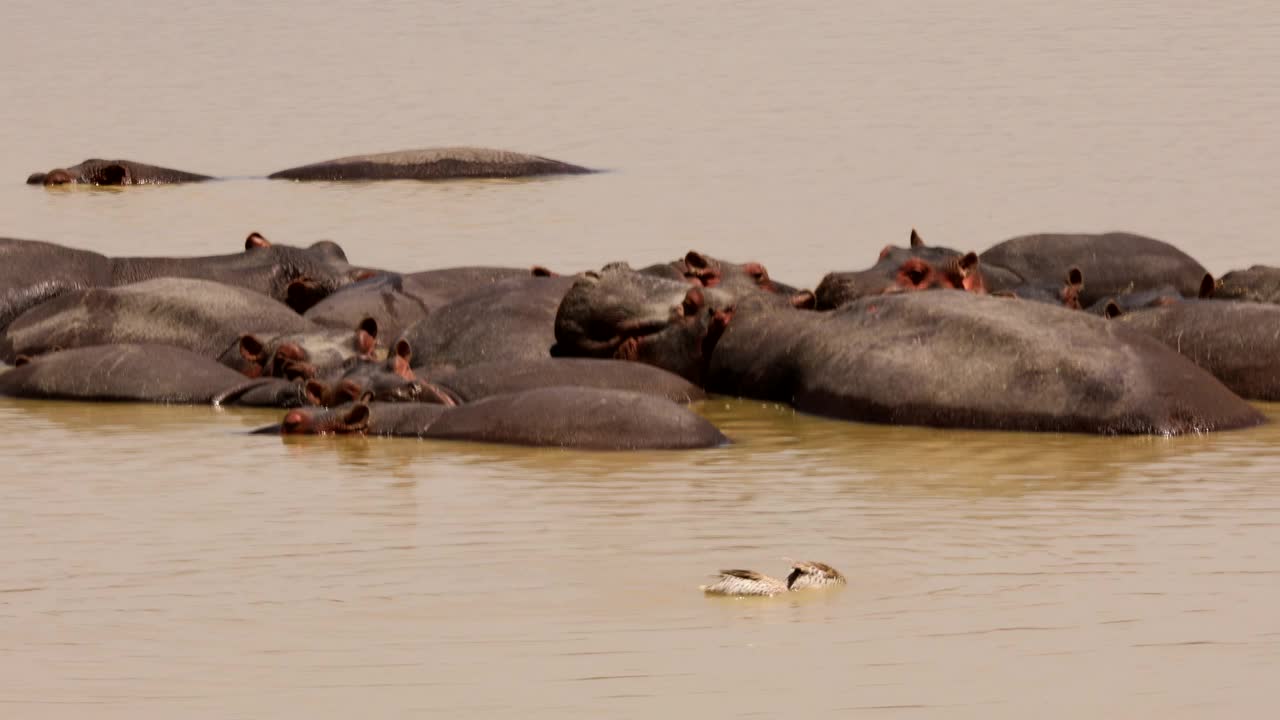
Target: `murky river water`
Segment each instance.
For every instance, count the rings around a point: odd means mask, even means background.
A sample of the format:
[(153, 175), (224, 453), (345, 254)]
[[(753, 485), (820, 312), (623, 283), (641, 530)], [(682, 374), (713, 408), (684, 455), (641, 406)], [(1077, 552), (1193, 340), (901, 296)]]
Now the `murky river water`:
[[(601, 454), (406, 441), (245, 436), (279, 413), (0, 401), (0, 717), (52, 718), (773, 716), (834, 711), (878, 717), (1272, 717), (1280, 654), (1280, 406), (1264, 408), (1277, 423), (1253, 430), (1171, 440), (954, 432), (835, 423), (752, 402), (716, 399), (701, 407), (737, 444), (710, 452)], [(930, 240), (975, 249), (1030, 231), (1134, 230), (1177, 242), (1216, 273), (1257, 262), (1277, 264), (1275, 170), (1280, 164), (1280, 10), (1272, 3), (1066, 3), (650, 4), (628, 8), (537, 3), (356, 2), (341, 10), (285, 3), (226, 2), (179, 10), (171, 3), (8, 3), (0, 11), (0, 234), (57, 241), (115, 254), (233, 253), (251, 229), (283, 242), (337, 239), (356, 263), (410, 270), (472, 263), (543, 264), (569, 272), (619, 258), (647, 264), (696, 248), (733, 259), (760, 259), (781, 280), (812, 287), (827, 269), (862, 267), (914, 225)], [(23, 186), (26, 174), (94, 156), (120, 156), (199, 172), (242, 177), (350, 153), (463, 143), (512, 148), (612, 170), (609, 174), (529, 182), (308, 186), (248, 179), (186, 187), (64, 192)], [(767, 600), (706, 600), (695, 587), (719, 566), (783, 572), (782, 556), (827, 560), (851, 577), (842, 593)]]

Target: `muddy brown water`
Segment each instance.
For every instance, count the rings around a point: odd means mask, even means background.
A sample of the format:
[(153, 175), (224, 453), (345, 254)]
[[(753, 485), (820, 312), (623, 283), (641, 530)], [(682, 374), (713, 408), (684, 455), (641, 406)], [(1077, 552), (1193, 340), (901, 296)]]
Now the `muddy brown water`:
[[(699, 407), (737, 442), (711, 452), (607, 454), (393, 440), (247, 437), (244, 431), (279, 418), (276, 412), (0, 401), (0, 716), (18, 718), (775, 716), (814, 713), (875, 717), (1272, 717), (1280, 656), (1280, 426), (1178, 439), (954, 432), (828, 422), (756, 402), (716, 398)], [(126, 255), (234, 252), (251, 229), (283, 242), (337, 239), (355, 262), (411, 270), (470, 263), (541, 264), (570, 271), (621, 258), (647, 265), (691, 249), (766, 264), (777, 279), (812, 287), (827, 269), (863, 267), (915, 225), (931, 241), (975, 249), (1023, 232), (1133, 230), (1174, 241), (1215, 272), (1280, 259), (1274, 237), (1280, 11), (1273, 3), (927, 3), (789, 4), (349, 3), (342, 9), (285, 3), (6, 4), (0, 25), (0, 232)], [(21, 184), (29, 172), (113, 155), (211, 174), (246, 177), (340, 155), (451, 143), (508, 147), (611, 170), (606, 174), (539, 181), (306, 185), (249, 179), (170, 188), (44, 190)], [(759, 600), (704, 599), (695, 588), (718, 566), (784, 572), (783, 556), (829, 561), (851, 579), (842, 592)]]

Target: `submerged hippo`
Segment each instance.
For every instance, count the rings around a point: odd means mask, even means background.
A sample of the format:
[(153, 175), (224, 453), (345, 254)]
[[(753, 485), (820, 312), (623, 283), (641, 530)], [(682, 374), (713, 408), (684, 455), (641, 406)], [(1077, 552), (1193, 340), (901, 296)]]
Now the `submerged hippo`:
[(26, 180), (27, 184), (49, 186), (75, 184), (86, 184), (106, 186), (169, 184), (199, 182), (214, 179), (210, 176), (125, 160), (88, 159), (76, 165), (65, 168), (57, 168), (43, 173), (39, 172), (31, 174)]
[(687, 408), (658, 397), (614, 390), (556, 387), (495, 396), (457, 407), (417, 403), (357, 403), (328, 410), (305, 409), (289, 412), (280, 424), (255, 431), (264, 434), (364, 434), (587, 449), (678, 449), (712, 447), (727, 444), (727, 439), (710, 423)]
[(1151, 336), (1206, 370), (1237, 394), (1250, 400), (1280, 401), (1280, 306), (1263, 303), (1210, 300), (1188, 300), (1124, 313), (1111, 321)]
[(791, 564), (791, 571), (784, 581), (750, 570), (729, 569), (719, 571), (716, 582), (698, 587), (707, 595), (744, 596), (771, 596), (787, 592), (842, 586), (848, 582), (841, 573), (825, 563), (813, 561), (799, 561)]
[(38, 357), (0, 375), (0, 395), (39, 399), (262, 406), (287, 408), (301, 406), (305, 401), (301, 384), (273, 378), (250, 379), (213, 361), (182, 349), (167, 345), (115, 344), (72, 349)]
[(763, 306), (740, 307), (713, 351), (706, 384), (708, 391), (787, 403), (814, 414), (857, 421), (1002, 430), (1169, 435), (1244, 427), (1261, 424), (1264, 417), (1210, 375), (1157, 341), (1092, 315), (1039, 303), (1021, 302), (946, 290), (866, 298), (830, 313), (783, 312)]
[(267, 178), (306, 181), (425, 180), (468, 178), (509, 178), (559, 174), (579, 174), (595, 172), (591, 169), (544, 157), (501, 150), (472, 147), (445, 147), (351, 156), (283, 170), (270, 174)]

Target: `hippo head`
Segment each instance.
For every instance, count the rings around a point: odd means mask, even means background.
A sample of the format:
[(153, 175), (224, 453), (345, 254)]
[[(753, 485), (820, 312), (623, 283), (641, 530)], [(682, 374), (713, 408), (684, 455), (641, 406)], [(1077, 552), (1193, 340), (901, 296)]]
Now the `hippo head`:
[(254, 377), (262, 375), (306, 380), (311, 379), (324, 372), (339, 368), (350, 362), (375, 359), (378, 330), (376, 320), (366, 317), (354, 331), (324, 330), (280, 336), (265, 340), (253, 334), (242, 335), (239, 341), (240, 360), (235, 365), (248, 376)]
[(835, 309), (866, 296), (940, 288), (958, 289), (981, 294), (986, 292), (986, 282), (975, 252), (964, 253), (945, 247), (926, 246), (914, 228), (911, 232), (909, 249), (890, 245), (883, 248), (875, 265), (864, 271), (830, 273), (824, 277), (815, 292), (817, 308), (823, 310)]
[(417, 376), (410, 367), (410, 348), (408, 342), (401, 338), (385, 361), (379, 362), (362, 359), (352, 362), (325, 381), (313, 379), (306, 382), (306, 394), (310, 402), (315, 405), (332, 406), (361, 401), (408, 402), (422, 402), (452, 406), (459, 403), (454, 394)]
[(677, 373), (694, 382), (701, 380), (712, 349), (732, 317), (735, 296), (718, 290), (639, 273), (624, 264), (608, 265), (598, 273), (588, 273), (577, 281), (565, 296), (558, 309), (555, 323), (556, 345), (552, 349), (552, 355), (626, 359), (648, 363)]
[(281, 423), (256, 430), (253, 434), (274, 434), (297, 435), (322, 434), (364, 434), (368, 431), (371, 413), (369, 406), (361, 402), (332, 409), (302, 408), (289, 411), (284, 417)]
[(340, 288), (384, 274), (377, 270), (352, 266), (348, 262), (345, 252), (337, 243), (325, 240), (317, 242), (306, 248), (275, 245), (258, 232), (251, 232), (243, 244), (247, 256), (261, 259), (264, 264), (271, 268), (272, 282), (276, 287), (270, 294), (301, 314)]
[(766, 268), (759, 261), (737, 264), (721, 260), (691, 249), (683, 258), (669, 263), (650, 266), (638, 272), (687, 282), (693, 285), (710, 288), (720, 288), (739, 294), (751, 289), (785, 296), (796, 307), (813, 307), (813, 295), (811, 291), (797, 289), (772, 280)]
[(27, 178), (26, 183), (34, 185), (38, 184), (47, 186), (73, 184), (78, 181), (75, 175), (65, 169), (58, 168), (45, 173), (33, 173)]

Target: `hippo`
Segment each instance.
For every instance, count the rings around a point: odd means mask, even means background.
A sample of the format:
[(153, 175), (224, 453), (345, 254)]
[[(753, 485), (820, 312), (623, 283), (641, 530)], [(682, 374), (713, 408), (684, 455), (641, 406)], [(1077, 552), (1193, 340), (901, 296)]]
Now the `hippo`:
[(1184, 301), (1126, 312), (1113, 319), (1113, 323), (1149, 335), (1206, 370), (1237, 394), (1247, 399), (1280, 402), (1280, 306), (1256, 302), (1188, 299)]
[(741, 305), (714, 349), (705, 386), (711, 392), (789, 403), (802, 412), (854, 421), (997, 430), (1170, 435), (1254, 426), (1264, 417), (1209, 374), (1151, 338), (1089, 314), (1040, 303), (1020, 302), (952, 290), (867, 297), (829, 313), (784, 312), (760, 304)]
[(732, 569), (719, 571), (716, 582), (698, 588), (707, 595), (742, 596), (771, 596), (787, 592), (843, 586), (848, 582), (841, 573), (829, 565), (814, 561), (799, 561), (791, 563), (791, 571), (785, 581), (771, 577), (755, 571)]
[(661, 397), (684, 404), (706, 399), (705, 391), (678, 375), (650, 365), (607, 359), (575, 358), (542, 358), (531, 360), (504, 361), (483, 363), (460, 369), (428, 374), (427, 380), (457, 404), (468, 403), (491, 396), (546, 387), (575, 387), (622, 390)]
[(942, 288), (960, 289), (975, 293), (1008, 292), (1026, 285), (1020, 277), (1003, 269), (982, 267), (976, 253), (926, 245), (917, 231), (912, 228), (908, 249), (890, 245), (883, 247), (876, 265), (861, 271), (828, 273), (814, 292), (816, 309), (828, 310), (837, 308), (866, 296)]
[(473, 147), (443, 147), (344, 157), (274, 172), (267, 178), (303, 181), (432, 180), (466, 178), (510, 178), (562, 174), (581, 174), (595, 172), (591, 169), (543, 157), (507, 151)]
[(729, 442), (711, 423), (684, 407), (658, 397), (625, 391), (575, 387), (552, 387), (494, 396), (456, 407), (418, 403), (356, 403), (325, 410), (303, 409), (287, 413), (281, 424), (256, 430), (260, 434), (365, 434), (601, 450), (680, 449), (716, 447)]
[(1070, 268), (1079, 268), (1087, 282), (1079, 295), (1079, 304), (1086, 307), (1110, 296), (1171, 285), (1186, 297), (1197, 297), (1207, 272), (1199, 263), (1172, 245), (1152, 238), (1125, 232), (1111, 232), (1102, 234), (1069, 234), (1055, 233), (1021, 236), (999, 243), (979, 255), (983, 269), (1000, 268), (1018, 275), (1026, 284), (1054, 284)]
[(143, 402), (169, 404), (204, 404), (291, 408), (301, 406), (305, 400), (301, 384), (273, 378), (250, 379), (207, 358), (177, 347), (151, 344), (110, 344), (72, 349), (41, 356), (0, 374), (0, 395), (25, 398), (88, 401)]
[(1239, 300), (1275, 304), (1280, 304), (1280, 267), (1254, 265), (1247, 269), (1228, 272), (1218, 279), (1211, 290), (1201, 293), (1201, 297), (1211, 297), (1227, 300)]
[(218, 256), (170, 258), (160, 257), (109, 257), (96, 253), (39, 241), (0, 238), (0, 331), (27, 309), (67, 291), (95, 287), (112, 287), (162, 277), (181, 277), (210, 280), (253, 290), (285, 303), (300, 313), (341, 287), (377, 274), (375, 270), (350, 266), (340, 246), (330, 241), (318, 242), (307, 248), (274, 245), (254, 231), (245, 241), (244, 252)]
[(43, 173), (39, 172), (31, 174), (26, 180), (27, 184), (49, 186), (75, 184), (86, 184), (102, 186), (117, 186), (188, 183), (212, 180), (210, 176), (125, 160), (88, 159), (76, 165), (65, 168), (57, 168)]
[(407, 330), (402, 337), (412, 349), (415, 364), (425, 368), (443, 369), (451, 367), (459, 368), (483, 362), (529, 360), (548, 357), (550, 348), (555, 343), (554, 322), (560, 301), (575, 281), (573, 277), (521, 277), (496, 282), (481, 287), (433, 310), (428, 316)]
[(1082, 309), (1079, 298), (1084, 286), (1083, 274), (1079, 269), (1073, 267), (1067, 271), (1065, 281), (1055, 284), (1037, 284), (1025, 283), (992, 294), (998, 296), (1008, 297), (1060, 306), (1077, 310)]
[(386, 273), (342, 288), (310, 308), (304, 314), (307, 318), (327, 327), (346, 329), (355, 325), (367, 317), (373, 317), (387, 337), (400, 337), (409, 328), (429, 315), (432, 310), (503, 280), (532, 277), (547, 277), (555, 274), (541, 267), (525, 268), (487, 267), (478, 266), (449, 268), (406, 274)]
[[(720, 288), (691, 286), (687, 283), (637, 272), (624, 263), (615, 263), (579, 278), (565, 295), (555, 315), (555, 345), (552, 349), (552, 356), (610, 358), (641, 361), (669, 370), (695, 383), (701, 383), (711, 348), (731, 318), (736, 296)], [(772, 300), (766, 294), (752, 292), (759, 302), (791, 306), (786, 300)]]
[(795, 307), (812, 308), (814, 304), (814, 293), (774, 281), (764, 266), (757, 262), (737, 264), (715, 258), (690, 249), (683, 258), (667, 263), (662, 263), (642, 268), (638, 272), (674, 280), (680, 280), (703, 287), (721, 287), (738, 292), (757, 290), (787, 296)]

